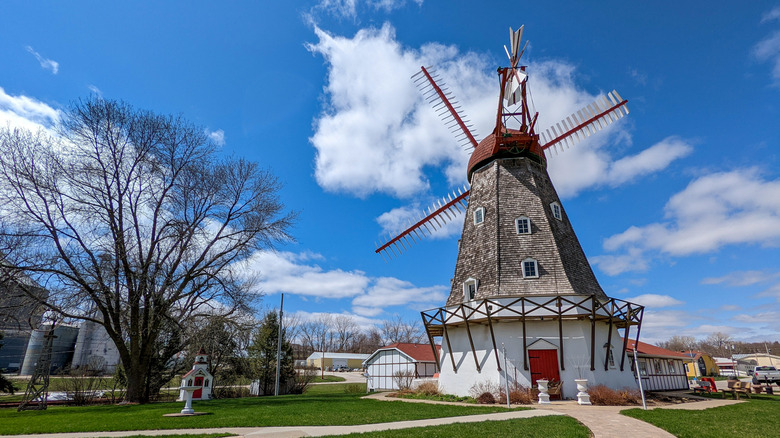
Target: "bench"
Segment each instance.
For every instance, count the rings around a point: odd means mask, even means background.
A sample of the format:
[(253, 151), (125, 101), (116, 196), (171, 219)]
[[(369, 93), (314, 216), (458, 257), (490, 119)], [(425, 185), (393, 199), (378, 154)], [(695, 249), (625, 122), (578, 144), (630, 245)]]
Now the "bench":
[(704, 393), (708, 393), (713, 391), (713, 388), (711, 387), (711, 383), (706, 381), (701, 381), (699, 385), (701, 385), (693, 388), (694, 393), (700, 392)]
[(731, 379), (728, 383), (728, 388), (721, 390), (722, 397), (725, 398), (725, 394), (731, 394), (733, 398), (739, 400), (740, 394), (745, 394), (750, 399), (751, 387), (751, 382), (731, 381)]

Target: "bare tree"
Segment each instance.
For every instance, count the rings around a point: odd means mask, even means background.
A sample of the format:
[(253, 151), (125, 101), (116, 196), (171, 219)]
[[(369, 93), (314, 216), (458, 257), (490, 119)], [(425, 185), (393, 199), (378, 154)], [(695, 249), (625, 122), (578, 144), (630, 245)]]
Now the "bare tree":
[(703, 339), (700, 348), (705, 351), (714, 356), (725, 357), (729, 356), (729, 346), (734, 342), (731, 336), (725, 333), (719, 332), (715, 332)]
[(685, 351), (694, 350), (698, 348), (698, 343), (694, 337), (690, 336), (683, 336), (675, 335), (666, 341), (659, 343), (659, 346), (666, 349), (674, 351)]
[(401, 316), (396, 316), (389, 320), (384, 320), (380, 329), (382, 338), (385, 345), (396, 343), (420, 343), (424, 338), (423, 330), (419, 321), (415, 320), (408, 322), (404, 320)]
[(310, 320), (305, 322), (300, 325), (300, 337), (304, 345), (312, 351), (319, 351), (321, 352), (333, 350), (333, 317), (329, 314), (321, 314)]
[(0, 267), (20, 278), (25, 275), (50, 291), (43, 304), (64, 316), (100, 323), (116, 345), (127, 377), (127, 401), (148, 401), (153, 374), (186, 344), (182, 325), (196, 316), (229, 315), (247, 307), (253, 296), (237, 266), (254, 251), (286, 237), (293, 218), (277, 198), (279, 182), (252, 162), (220, 157), (204, 130), (178, 118), (137, 110), (122, 102), (93, 99), (75, 103), (63, 117), (57, 137), (6, 128), (0, 131), (0, 248), (6, 249)]
[(344, 352), (350, 349), (351, 343), (360, 332), (360, 328), (351, 315), (338, 315), (333, 318), (334, 346), (337, 352)]

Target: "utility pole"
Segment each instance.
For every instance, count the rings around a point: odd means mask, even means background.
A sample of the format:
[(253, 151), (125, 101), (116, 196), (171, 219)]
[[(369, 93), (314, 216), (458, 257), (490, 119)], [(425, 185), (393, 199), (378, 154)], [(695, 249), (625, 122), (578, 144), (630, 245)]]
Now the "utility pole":
[(279, 324), (278, 339), (276, 369), (275, 392), (275, 396), (279, 396), (280, 374), (281, 350), (282, 342), (282, 330), (283, 322), (282, 324), (283, 312), (283, 292), (281, 295), (281, 299), (278, 326)]

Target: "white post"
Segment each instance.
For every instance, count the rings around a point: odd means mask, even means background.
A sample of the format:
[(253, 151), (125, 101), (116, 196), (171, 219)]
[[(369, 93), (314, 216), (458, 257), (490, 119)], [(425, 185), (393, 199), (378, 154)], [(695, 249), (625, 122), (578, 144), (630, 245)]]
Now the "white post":
[(275, 396), (279, 396), (280, 370), (281, 353), (282, 339), (282, 328), (283, 306), (283, 292), (281, 295), (281, 300), (278, 323), (279, 327), (278, 334), (278, 341), (276, 363), (275, 395)]
[(637, 378), (642, 399), (643, 409), (647, 410), (645, 395), (643, 390), (642, 383), (641, 375), (639, 370), (639, 366), (636, 347), (635, 346), (633, 351), (635, 364), (635, 371)]
[(508, 377), (507, 362), (506, 357), (505, 346), (503, 342), (502, 344), (502, 352), (504, 363), (505, 388), (506, 402), (508, 409), (510, 406), (510, 399), (509, 392)]

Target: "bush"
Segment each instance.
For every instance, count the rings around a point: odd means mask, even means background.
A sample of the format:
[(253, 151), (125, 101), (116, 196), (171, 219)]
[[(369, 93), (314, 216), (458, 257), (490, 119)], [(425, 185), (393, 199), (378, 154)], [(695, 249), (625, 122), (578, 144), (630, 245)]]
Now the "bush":
[(102, 397), (106, 391), (102, 389), (105, 385), (103, 379), (89, 374), (87, 370), (75, 370), (71, 372), (68, 369), (69, 377), (62, 379), (62, 385), (67, 395), (70, 404), (78, 406), (84, 406), (95, 402), (97, 399)]
[(305, 393), (308, 388), (313, 380), (317, 377), (316, 369), (312, 366), (307, 366), (302, 368), (298, 369), (293, 377), (293, 383), (289, 391), (290, 394), (301, 394)]
[(433, 382), (429, 381), (430, 382), (424, 382), (417, 386), (415, 390), (416, 393), (429, 396), (440, 395), (439, 387), (437, 382)]
[(490, 392), (484, 392), (477, 397), (477, 403), (482, 404), (494, 404), (496, 403), (496, 399), (492, 393)]
[(494, 398), (498, 397), (500, 390), (498, 384), (494, 382), (488, 381), (481, 381), (476, 383), (469, 389), (469, 395), (475, 399), (478, 399), (483, 393), (489, 392)]
[(393, 374), (393, 380), (395, 384), (398, 388), (400, 390), (410, 389), (414, 378), (414, 373), (409, 370), (399, 370)]
[(638, 390), (626, 388), (619, 390), (615, 390), (603, 385), (596, 385), (588, 388), (588, 393), (590, 396), (590, 400), (593, 405), (612, 406), (636, 405), (640, 404), (641, 396)]
[[(532, 404), (536, 402), (536, 397), (534, 391), (530, 388), (520, 385), (515, 385), (513, 389), (510, 390), (509, 395), (509, 400), (511, 404)], [(506, 398), (505, 391), (501, 391), (499, 397), (499, 403), (504, 404), (506, 403)]]

